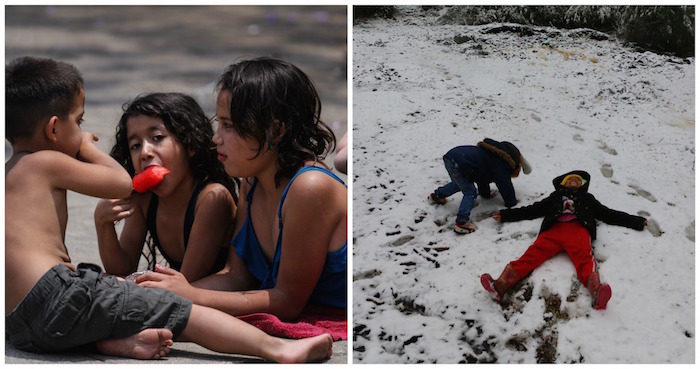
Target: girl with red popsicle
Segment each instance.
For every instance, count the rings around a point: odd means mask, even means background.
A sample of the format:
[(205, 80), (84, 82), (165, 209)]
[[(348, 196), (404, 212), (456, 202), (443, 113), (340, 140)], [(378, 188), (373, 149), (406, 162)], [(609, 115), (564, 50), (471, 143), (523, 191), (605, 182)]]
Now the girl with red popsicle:
[(227, 267), (219, 273), (190, 284), (177, 272), (168, 268), (157, 268), (157, 273), (149, 273), (138, 278), (140, 286), (167, 289), (195, 302), (221, 310), (235, 316), (256, 313), (270, 313), (285, 321), (293, 321), (309, 310), (318, 308), (345, 316), (347, 303), (347, 187), (324, 163), (323, 159), (336, 145), (335, 135), (321, 119), (321, 100), (310, 78), (294, 65), (277, 59), (260, 58), (241, 61), (229, 66), (219, 77), (216, 111), (218, 126), (213, 139), (219, 158), (229, 175), (242, 178), (239, 208), (236, 223), (236, 233), (231, 242), (231, 251)]
[[(126, 168), (133, 178), (134, 191), (129, 198), (101, 200), (94, 211), (100, 254), (106, 273), (123, 276), (137, 271), (141, 254), (150, 255), (148, 269), (155, 270), (155, 252), (156, 248), (171, 267), (182, 272), (186, 279), (192, 282), (219, 271), (224, 267), (228, 256), (230, 240), (233, 234), (236, 209), (236, 182), (224, 172), (223, 166), (217, 159), (216, 149), (211, 140), (213, 133), (211, 123), (195, 100), (188, 95), (177, 93), (154, 93), (138, 97), (126, 105), (116, 131), (116, 142), (110, 154)], [(115, 222), (124, 220), (122, 231), (118, 237)]]

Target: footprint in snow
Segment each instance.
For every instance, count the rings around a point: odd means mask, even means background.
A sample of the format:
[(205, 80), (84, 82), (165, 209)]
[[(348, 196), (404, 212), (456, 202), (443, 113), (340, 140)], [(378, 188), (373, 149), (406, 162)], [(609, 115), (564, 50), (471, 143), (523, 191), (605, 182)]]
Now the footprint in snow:
[(608, 163), (604, 164), (603, 164), (600, 170), (601, 170), (601, 172), (605, 178), (611, 178), (613, 175), (613, 170), (611, 164), (606, 164)]
[(423, 221), (427, 215), (427, 212), (424, 210), (417, 210), (418, 213), (417, 214), (414, 218), (414, 222), (417, 224)]
[(410, 235), (405, 235), (397, 239), (390, 244), (393, 246), (400, 246), (414, 239), (414, 236)]
[(653, 219), (648, 219), (648, 223), (647, 228), (652, 234), (655, 237), (659, 237), (664, 233), (660, 228), (659, 224)]
[(434, 222), (437, 226), (441, 227), (448, 223), (447, 217), (441, 217), (443, 218), (438, 218), (434, 220)]
[(383, 273), (381, 271), (376, 269), (365, 271), (354, 274), (353, 279), (355, 281), (366, 279), (370, 279), (380, 275)]
[(490, 212), (486, 211), (484, 212), (480, 212), (473, 215), (471, 217), (474, 222), (480, 222), (483, 220), (491, 218), (493, 212)]
[(659, 237), (664, 233), (660, 228), (658, 222), (651, 218), (649, 213), (645, 211), (640, 211), (639, 210), (638, 215), (646, 218), (647, 220), (647, 227), (646, 227), (649, 231), (655, 237)]
[(631, 184), (627, 186), (635, 190), (638, 195), (652, 202), (656, 202), (657, 201), (653, 195), (652, 194), (636, 185)]
[(695, 240), (695, 221), (693, 220), (690, 225), (688, 225), (685, 229), (685, 235), (690, 241), (694, 242)]
[(598, 148), (611, 155), (617, 155), (617, 151), (613, 148), (608, 147), (607, 144), (601, 141), (598, 141)]

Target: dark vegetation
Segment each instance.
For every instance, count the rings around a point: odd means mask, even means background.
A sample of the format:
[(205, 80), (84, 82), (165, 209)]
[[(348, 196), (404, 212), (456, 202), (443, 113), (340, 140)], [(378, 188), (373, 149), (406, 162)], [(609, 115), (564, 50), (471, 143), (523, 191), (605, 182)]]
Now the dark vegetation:
[[(436, 23), (440, 25), (456, 24), (461, 25), (479, 25), (493, 23), (513, 23), (530, 26), (546, 26), (567, 29), (588, 28), (606, 33), (641, 50), (684, 57), (694, 56), (695, 33), (694, 28), (694, 6), (443, 6), (425, 6), (419, 8), (425, 15), (437, 16)], [(372, 18), (395, 19), (399, 16), (396, 6), (354, 6), (355, 23)]]

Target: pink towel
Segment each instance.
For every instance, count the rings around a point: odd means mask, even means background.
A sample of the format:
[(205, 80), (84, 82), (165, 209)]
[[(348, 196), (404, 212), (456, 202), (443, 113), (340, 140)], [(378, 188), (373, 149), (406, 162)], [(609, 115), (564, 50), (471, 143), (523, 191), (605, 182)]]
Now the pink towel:
[(347, 340), (347, 319), (343, 316), (341, 317), (329, 315), (309, 313), (303, 313), (297, 321), (293, 322), (283, 322), (274, 315), (265, 313), (255, 313), (237, 317), (240, 319), (262, 330), (268, 334), (279, 337), (297, 339), (316, 336), (325, 333), (330, 333), (334, 341), (343, 340)]

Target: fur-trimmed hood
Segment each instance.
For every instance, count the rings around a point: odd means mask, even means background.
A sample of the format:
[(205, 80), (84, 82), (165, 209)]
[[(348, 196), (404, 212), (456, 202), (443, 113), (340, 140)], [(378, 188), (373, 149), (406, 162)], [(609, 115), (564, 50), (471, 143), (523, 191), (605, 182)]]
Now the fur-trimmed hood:
[(522, 155), (517, 147), (511, 143), (506, 141), (499, 142), (489, 138), (485, 138), (484, 140), (477, 143), (477, 147), (481, 148), (493, 155), (506, 162), (511, 170), (511, 177), (513, 178), (518, 177), (521, 168), (525, 174), (529, 174), (532, 169), (529, 163)]

